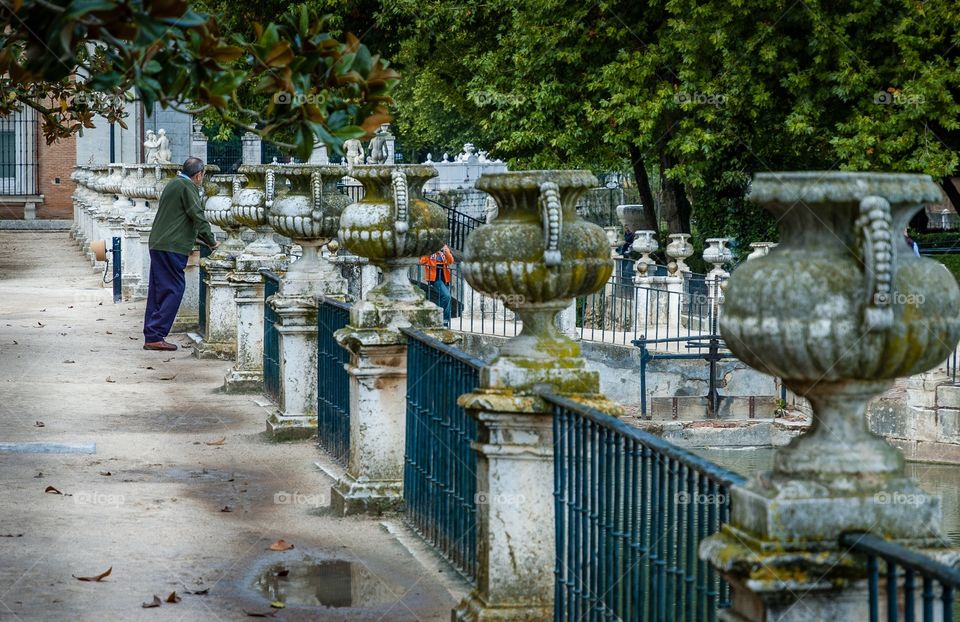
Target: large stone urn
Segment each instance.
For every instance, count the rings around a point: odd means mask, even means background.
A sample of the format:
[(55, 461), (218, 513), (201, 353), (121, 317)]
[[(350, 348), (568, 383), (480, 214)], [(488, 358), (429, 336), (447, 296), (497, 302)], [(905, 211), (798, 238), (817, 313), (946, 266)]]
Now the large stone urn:
[(365, 190), (363, 198), (345, 208), (340, 218), (339, 241), (352, 253), (366, 258), (383, 271), (383, 282), (372, 289), (363, 300), (354, 305), (351, 312), (351, 326), (365, 314), (374, 314), (360, 323), (368, 327), (386, 327), (404, 323), (420, 326), (439, 326), (442, 322), (442, 312), (434, 305), (426, 301), (424, 293), (409, 281), (408, 269), (418, 263), (419, 257), (436, 252), (443, 246), (447, 237), (447, 218), (441, 207), (421, 199), (421, 190), (427, 180), (437, 175), (436, 169), (429, 165), (358, 165), (349, 168), (348, 175), (362, 183)]
[(276, 166), (264, 165), (243, 165), (238, 170), (245, 182), (239, 177), (234, 178), (232, 205), (235, 220), (241, 225), (252, 228), (256, 233), (256, 238), (246, 245), (243, 254), (259, 257), (267, 257), (279, 255), (282, 250), (273, 238), (274, 232), (268, 218), (268, 211), (272, 206), (276, 196)]
[(789, 389), (810, 401), (814, 415), (812, 429), (776, 452), (773, 470), (732, 491), (732, 522), (702, 544), (701, 553), (733, 583), (735, 612), (749, 620), (786, 619), (797, 594), (802, 594), (806, 611), (830, 611), (834, 619), (866, 619), (866, 595), (837, 598), (838, 589), (857, 589), (850, 580), (864, 575), (838, 545), (842, 532), (866, 531), (916, 545), (936, 545), (942, 542), (940, 497), (926, 494), (904, 474), (902, 454), (867, 429), (864, 412), (868, 401), (890, 387), (895, 378), (919, 373), (939, 365), (960, 339), (960, 291), (953, 279), (944, 278), (941, 264), (915, 256), (901, 238), (909, 219), (926, 204), (940, 201), (940, 189), (927, 175), (807, 172), (757, 174), (748, 197), (771, 212), (779, 223), (782, 242), (767, 255), (742, 264), (729, 279), (720, 330), (730, 351), (750, 366), (781, 379)]
[(290, 164), (277, 167), (277, 176), (290, 182), (278, 195), (268, 213), (268, 221), (277, 232), (291, 239), (303, 249), (301, 258), (291, 264), (281, 284), (281, 296), (313, 296), (317, 295), (342, 296), (346, 294), (346, 281), (336, 266), (319, 256), (319, 249), (337, 236), (341, 214), (352, 200), (337, 190), (337, 184), (345, 172), (342, 166), (319, 166), (296, 164)]
[(578, 218), (575, 207), (578, 198), (598, 182), (589, 171), (565, 171), (521, 171), (481, 175), (475, 187), (492, 195), (499, 207), (497, 218), (471, 233), (465, 244), (462, 268), (465, 278), (474, 289), (499, 299), (522, 319), (522, 332), (502, 346), (498, 357), (483, 371), (482, 385), (492, 387), (523, 387), (550, 379), (559, 382), (563, 389), (572, 393), (597, 391), (596, 372), (586, 371), (578, 343), (557, 330), (556, 317), (574, 298), (599, 291), (612, 274), (613, 267), (607, 238), (602, 228)]
[(221, 260), (231, 258), (243, 251), (246, 245), (240, 237), (243, 227), (237, 220), (232, 205), (232, 198), (235, 176), (227, 174), (212, 175), (205, 183), (205, 193), (207, 197), (203, 207), (205, 216), (210, 223), (220, 228), (226, 233), (226, 237), (208, 258), (215, 260)]
[(690, 269), (685, 262), (687, 258), (693, 255), (694, 249), (692, 245), (689, 241), (691, 234), (669, 234), (670, 241), (665, 250), (667, 257), (673, 260), (676, 264), (679, 272), (685, 272), (689, 273)]

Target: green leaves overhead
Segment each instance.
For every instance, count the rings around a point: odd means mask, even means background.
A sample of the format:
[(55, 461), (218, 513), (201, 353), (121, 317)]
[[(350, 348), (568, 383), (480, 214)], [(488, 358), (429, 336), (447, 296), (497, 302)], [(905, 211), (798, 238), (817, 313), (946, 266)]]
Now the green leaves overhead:
[[(112, 122), (122, 120), (128, 92), (136, 97), (150, 110), (156, 101), (164, 106), (189, 104), (194, 108), (216, 116), (222, 123), (258, 132), (268, 140), (287, 139), (286, 146), (305, 159), (320, 139), (337, 151), (345, 139), (371, 134), (381, 123), (390, 121), (391, 92), (400, 75), (351, 35), (342, 43), (323, 30), (327, 20), (306, 5), (292, 5), (273, 24), (252, 24), (252, 32), (221, 35), (217, 20), (191, 9), (184, 0), (76, 0), (59, 7), (56, 3), (27, 0), (0, 6), (3, 26), (0, 44), (0, 117), (28, 105), (40, 111), (44, 121), (43, 130), (48, 142), (91, 126), (95, 114)], [(252, 91), (252, 99), (239, 93)]]

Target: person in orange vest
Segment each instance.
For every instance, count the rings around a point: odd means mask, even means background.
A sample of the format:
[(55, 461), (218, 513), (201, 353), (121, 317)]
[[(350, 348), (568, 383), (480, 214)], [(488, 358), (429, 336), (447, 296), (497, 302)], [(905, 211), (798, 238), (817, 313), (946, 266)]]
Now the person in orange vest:
[(451, 296), (450, 292), (451, 274), (449, 266), (455, 262), (449, 247), (445, 244), (440, 251), (428, 256), (421, 257), (419, 263), (425, 267), (425, 278), (430, 287), (437, 291), (437, 303), (443, 310), (444, 325), (448, 325), (451, 317)]

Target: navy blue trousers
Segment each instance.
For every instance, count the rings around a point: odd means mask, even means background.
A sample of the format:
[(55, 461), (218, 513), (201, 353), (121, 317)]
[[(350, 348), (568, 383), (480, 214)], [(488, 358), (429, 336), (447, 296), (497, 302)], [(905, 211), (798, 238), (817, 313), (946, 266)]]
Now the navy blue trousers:
[(173, 252), (153, 250), (149, 252), (151, 263), (149, 273), (148, 291), (143, 330), (145, 343), (163, 341), (170, 332), (185, 291), (185, 276), (184, 272), (189, 256)]

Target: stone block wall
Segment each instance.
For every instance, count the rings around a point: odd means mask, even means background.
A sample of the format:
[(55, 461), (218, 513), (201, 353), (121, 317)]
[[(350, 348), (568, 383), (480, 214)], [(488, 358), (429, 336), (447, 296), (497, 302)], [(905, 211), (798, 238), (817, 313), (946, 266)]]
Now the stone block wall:
[(171, 159), (173, 163), (181, 163), (188, 157), (192, 155), (190, 152), (192, 127), (192, 119), (190, 115), (170, 109), (164, 110), (157, 103), (152, 114), (144, 118), (144, 134), (148, 129), (157, 132), (160, 128), (164, 129), (170, 141)]

